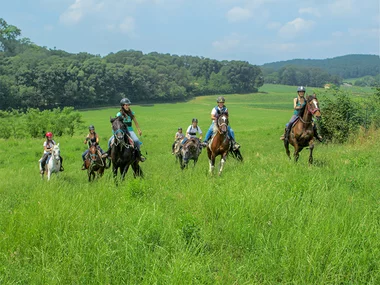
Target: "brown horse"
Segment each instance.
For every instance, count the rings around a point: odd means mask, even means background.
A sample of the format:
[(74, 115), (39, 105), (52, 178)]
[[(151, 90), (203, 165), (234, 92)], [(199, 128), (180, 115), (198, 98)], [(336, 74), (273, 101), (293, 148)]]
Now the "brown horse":
[(96, 173), (98, 177), (102, 177), (104, 173), (104, 169), (106, 168), (106, 159), (105, 157), (103, 158), (101, 153), (99, 149), (98, 150), (97, 145), (98, 144), (94, 143), (89, 147), (89, 151), (86, 158), (85, 163), (85, 167), (87, 170), (88, 177), (88, 181), (90, 182), (94, 180), (96, 175)]
[(228, 116), (225, 114), (221, 114), (218, 118), (216, 122), (214, 127), (214, 131), (215, 135), (212, 137), (210, 142), (207, 148), (208, 156), (209, 160), (210, 170), (211, 175), (214, 171), (215, 165), (215, 160), (217, 156), (221, 155), (221, 160), (218, 174), (221, 175), (228, 152), (230, 148), (230, 140), (227, 133), (229, 121), (228, 120)]
[(310, 151), (309, 160), (309, 164), (313, 164), (313, 157), (312, 155), (314, 147), (314, 137), (313, 122), (312, 120), (313, 116), (320, 120), (321, 115), (319, 107), (319, 103), (315, 95), (306, 97), (306, 105), (304, 109), (302, 114), (301, 110), (299, 118), (293, 125), (291, 131), (288, 138), (285, 138), (284, 143), (287, 156), (291, 159), (289, 148), (289, 142), (294, 148), (294, 159), (296, 163), (298, 161), (299, 155), (303, 148), (309, 147)]

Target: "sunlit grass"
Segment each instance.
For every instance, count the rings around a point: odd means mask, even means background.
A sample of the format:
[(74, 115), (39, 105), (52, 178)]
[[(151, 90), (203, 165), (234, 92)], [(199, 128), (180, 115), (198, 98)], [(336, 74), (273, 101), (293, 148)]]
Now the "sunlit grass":
[[(281, 87), (274, 86), (274, 93), (243, 95), (226, 95), (226, 104), (230, 110), (231, 124), (242, 147), (243, 164), (229, 157), (221, 177), (209, 175), (206, 151), (203, 151), (197, 165), (182, 171), (171, 154), (171, 144), (178, 125), (187, 128), (194, 116), (199, 119), (202, 130), (206, 132), (210, 122), (210, 111), (215, 102), (215, 96), (198, 97), (187, 103), (133, 106), (142, 130), (143, 152), (147, 152), (147, 161), (142, 164), (146, 179), (134, 179), (129, 172), (126, 181), (116, 186), (108, 169), (104, 177), (92, 183), (88, 183), (86, 173), (80, 170), (85, 130), (72, 137), (56, 138), (65, 160), (65, 171), (48, 182), (40, 180), (37, 162), (42, 152), (42, 140), (0, 140), (0, 284), (285, 284), (378, 284), (380, 280), (379, 267), (380, 250), (379, 233), (380, 202), (378, 166), (380, 162), (379, 133), (373, 132), (354, 143), (343, 145), (316, 144), (314, 153), (315, 163), (310, 168), (307, 164), (308, 150), (303, 150), (298, 164), (288, 161), (280, 137), (284, 125), (291, 115), (291, 107), (285, 108), (294, 95), (294, 90), (290, 88), (281, 93)], [(111, 132), (109, 118), (117, 113), (116, 108), (82, 112), (84, 121), (95, 126), (104, 149)]]

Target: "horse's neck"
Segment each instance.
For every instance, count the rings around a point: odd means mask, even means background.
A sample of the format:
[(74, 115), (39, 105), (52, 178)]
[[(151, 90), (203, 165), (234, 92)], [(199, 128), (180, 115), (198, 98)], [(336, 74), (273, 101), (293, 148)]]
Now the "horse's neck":
[(307, 104), (305, 107), (305, 109), (302, 117), (303, 123), (310, 124), (311, 124), (312, 120), (312, 116), (311, 112), (309, 112), (308, 108), (309, 108)]

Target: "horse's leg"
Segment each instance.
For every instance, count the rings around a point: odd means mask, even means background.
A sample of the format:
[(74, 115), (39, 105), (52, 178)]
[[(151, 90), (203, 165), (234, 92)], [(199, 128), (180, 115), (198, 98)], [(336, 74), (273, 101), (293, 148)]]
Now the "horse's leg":
[(312, 139), (309, 143), (310, 154), (309, 155), (309, 164), (310, 166), (313, 162), (313, 152), (314, 146), (313, 141)]
[(210, 167), (209, 172), (211, 174), (213, 174), (215, 166), (215, 162), (216, 156), (213, 154), (211, 154), (211, 158), (209, 159), (209, 163)]
[(291, 157), (289, 147), (289, 141), (285, 139), (284, 141), (284, 145), (286, 150), (286, 153), (289, 158), (290, 161)]
[(124, 180), (126, 174), (127, 174), (130, 164), (126, 164), (124, 168), (123, 169), (123, 173), (122, 171), (121, 176), (122, 180)]
[(223, 170), (225, 162), (226, 162), (226, 154), (223, 154), (220, 162), (220, 166), (218, 175), (220, 176)]
[(299, 146), (297, 143), (294, 147), (294, 162), (298, 162), (299, 156), (299, 154), (303, 148), (304, 147), (299, 147)]
[(132, 168), (134, 172), (134, 176), (135, 178), (138, 177), (143, 177), (143, 173), (141, 167), (140, 167), (138, 162), (134, 162), (132, 165)]

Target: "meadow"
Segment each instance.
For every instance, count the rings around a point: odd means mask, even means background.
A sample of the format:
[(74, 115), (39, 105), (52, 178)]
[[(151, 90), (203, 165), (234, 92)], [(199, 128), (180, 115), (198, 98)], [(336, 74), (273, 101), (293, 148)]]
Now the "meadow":
[[(61, 148), (65, 170), (49, 182), (41, 180), (37, 163), (42, 153), (43, 139), (0, 140), (0, 284), (380, 284), (380, 234), (380, 179), (378, 172), (380, 161), (380, 134), (374, 131), (364, 133), (357, 139), (343, 145), (316, 143), (313, 166), (308, 166), (308, 150), (302, 150), (298, 164), (288, 161), (280, 136), (292, 113), (292, 101), (296, 87), (264, 84), (259, 93), (242, 95), (225, 95), (230, 114), (230, 123), (241, 146), (244, 163), (228, 158), (222, 176), (210, 176), (207, 153), (203, 151), (197, 165), (182, 171), (171, 154), (171, 146), (177, 127), (187, 128), (195, 116), (205, 136), (210, 123), (210, 113), (217, 96), (198, 97), (186, 103), (141, 105), (132, 106), (142, 130), (142, 150), (148, 159), (141, 165), (145, 175), (145, 179), (134, 179), (130, 170), (124, 182), (115, 185), (109, 169), (101, 179), (88, 184), (86, 171), (81, 171), (81, 154), (87, 147), (82, 143), (88, 129), (79, 130), (73, 137), (55, 137)], [(100, 144), (104, 149), (111, 132), (110, 116), (114, 116), (119, 109), (115, 108), (83, 111), (82, 117), (86, 125), (94, 124), (101, 140)]]

